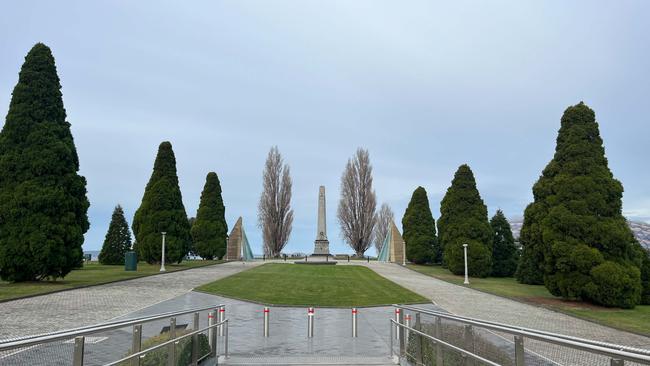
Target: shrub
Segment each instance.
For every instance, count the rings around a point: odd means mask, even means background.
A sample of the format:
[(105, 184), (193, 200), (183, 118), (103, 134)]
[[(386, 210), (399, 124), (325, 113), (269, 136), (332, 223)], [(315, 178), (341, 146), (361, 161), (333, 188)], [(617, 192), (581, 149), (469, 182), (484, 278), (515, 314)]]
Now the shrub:
[(644, 251), (644, 255), (643, 264), (641, 270), (642, 294), (641, 303), (645, 305), (650, 305), (650, 252)]
[[(166, 345), (160, 348), (147, 353), (146, 356), (140, 359), (140, 366), (152, 366), (167, 365), (169, 360), (169, 353)], [(185, 366), (191, 364), (192, 340), (191, 336), (181, 340), (175, 345), (177, 358), (176, 366)], [(141, 350), (145, 350), (169, 340), (169, 331), (147, 339), (141, 344)], [(198, 336), (199, 342), (199, 352), (198, 357), (208, 354), (211, 350), (209, 344), (208, 337), (204, 334), (200, 333)], [(181, 336), (190, 332), (189, 330), (176, 330), (176, 337)], [(132, 362), (128, 361), (120, 364), (120, 366), (130, 366)], [(125, 356), (132, 355), (131, 349)]]
[(595, 267), (590, 272), (591, 282), (584, 287), (585, 298), (602, 305), (611, 307), (632, 308), (640, 302), (641, 293), (640, 278), (640, 271), (636, 266), (619, 264), (611, 261), (607, 261)]

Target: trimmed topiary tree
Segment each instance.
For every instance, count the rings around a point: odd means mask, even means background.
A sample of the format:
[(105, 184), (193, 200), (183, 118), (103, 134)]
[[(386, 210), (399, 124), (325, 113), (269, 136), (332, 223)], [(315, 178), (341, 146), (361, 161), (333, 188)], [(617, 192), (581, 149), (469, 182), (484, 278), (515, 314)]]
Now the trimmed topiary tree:
[(141, 204), (135, 214), (132, 227), (136, 239), (139, 258), (150, 263), (159, 263), (161, 259), (161, 232), (166, 232), (166, 262), (180, 262), (188, 252), (191, 246), (190, 228), (186, 212), (183, 203), (176, 170), (176, 162), (171, 143), (165, 141), (160, 144), (151, 177), (146, 187)]
[(195, 220), (191, 228), (191, 232), (193, 243), (193, 248), (195, 254), (209, 260), (223, 257), (226, 252), (227, 225), (225, 217), (225, 208), (223, 203), (221, 187), (217, 174), (211, 171), (207, 176), (205, 185), (201, 195), (200, 203)]
[(464, 255), (463, 244), (468, 244), (468, 251), (469, 275), (477, 277), (487, 277), (491, 271), (492, 241), (493, 232), (487, 218), (487, 208), (480, 197), (473, 174), (469, 166), (465, 164), (459, 167), (446, 194), (441, 203), (441, 215), (438, 222), (439, 241), (442, 247), (444, 263), (453, 274), (464, 274)]
[(607, 306), (634, 307), (641, 300), (641, 285), (640, 270), (643, 258), (641, 250), (622, 214), (622, 184), (613, 177), (609, 168), (594, 112), (582, 102), (567, 109), (562, 117), (554, 156), (533, 188), (534, 202), (527, 207), (521, 238), (523, 256), (517, 277), (522, 283), (539, 283), (539, 270), (543, 270), (544, 283), (552, 294), (569, 299), (582, 299)]
[(114, 210), (104, 242), (101, 250), (98, 259), (101, 264), (117, 265), (124, 264), (125, 258), (125, 253), (131, 249), (132, 241), (130, 230), (121, 206), (117, 205)]
[(406, 256), (409, 261), (418, 264), (429, 263), (434, 261), (436, 252), (438, 249), (435, 223), (430, 208), (426, 190), (422, 187), (417, 187), (413, 193), (410, 201), (402, 220), (403, 238), (406, 244)]
[(64, 277), (73, 269), (82, 266), (84, 234), (89, 228), (87, 213), (89, 203), (86, 194), (86, 179), (78, 174), (79, 160), (62, 100), (61, 87), (52, 53), (46, 45), (38, 43), (28, 53), (19, 75), (18, 83), (14, 88), (5, 124), (0, 135), (0, 278), (9, 281), (25, 281)]
[(505, 216), (501, 210), (497, 210), (496, 214), (492, 218), (490, 222), (493, 232), (492, 268), (491, 272), (491, 276), (498, 277), (512, 277), (517, 268), (519, 254), (515, 244), (514, 238), (511, 229), (510, 225)]

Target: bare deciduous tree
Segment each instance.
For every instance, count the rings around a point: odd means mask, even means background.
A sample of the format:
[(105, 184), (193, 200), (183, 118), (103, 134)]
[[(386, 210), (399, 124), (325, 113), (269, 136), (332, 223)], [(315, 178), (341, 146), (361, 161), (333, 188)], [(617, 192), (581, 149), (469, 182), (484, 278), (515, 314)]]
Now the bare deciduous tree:
[(379, 212), (377, 216), (377, 220), (375, 228), (374, 239), (375, 247), (378, 254), (381, 250), (384, 242), (387, 236), (390, 229), (390, 225), (394, 218), (394, 214), (390, 207), (385, 203), (383, 203), (380, 208)]
[(368, 150), (359, 148), (353, 158), (348, 160), (346, 167), (341, 179), (341, 195), (337, 215), (341, 228), (342, 237), (355, 252), (357, 256), (362, 256), (372, 243), (373, 232), (376, 220), (376, 196), (372, 188), (372, 167), (370, 163)]
[(266, 161), (263, 176), (263, 191), (261, 195), (258, 207), (258, 224), (263, 233), (264, 249), (265, 255), (272, 257), (279, 256), (282, 250), (287, 243), (292, 229), (293, 215), (293, 211), (290, 207), (292, 191), (292, 184), (289, 165), (285, 165), (277, 147), (271, 147)]

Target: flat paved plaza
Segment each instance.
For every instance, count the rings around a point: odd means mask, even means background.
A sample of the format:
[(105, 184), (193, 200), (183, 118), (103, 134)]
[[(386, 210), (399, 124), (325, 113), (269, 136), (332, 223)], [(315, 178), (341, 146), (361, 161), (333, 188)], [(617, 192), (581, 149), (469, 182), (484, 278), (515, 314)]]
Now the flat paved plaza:
[(141, 278), (109, 284), (72, 290), (0, 303), (0, 339), (12, 338), (26, 335), (37, 334), (98, 323), (133, 312), (139, 309), (185, 294), (201, 284), (225, 277), (263, 263), (259, 262), (245, 263), (239, 262), (230, 262), (217, 265)]
[[(333, 364), (348, 360), (364, 364), (385, 364), (389, 359), (389, 319), (392, 315), (392, 307), (361, 308), (359, 319), (359, 339), (350, 338), (350, 309), (317, 309), (315, 336), (310, 341), (306, 336), (306, 313), (304, 308), (274, 307), (271, 311), (271, 337), (264, 339), (261, 334), (262, 305), (190, 291), (195, 287), (264, 263), (231, 262), (212, 266), (155, 276), (2, 303), (0, 338), (9, 338), (98, 323), (112, 319), (126, 318), (223, 303), (227, 305), (227, 318), (231, 319), (230, 350), (232, 355), (231, 364), (244, 363), (264, 359), (282, 364), (299, 364), (307, 358)], [(360, 265), (367, 266), (382, 276), (433, 301), (433, 305), (422, 305), (428, 308), (444, 310), (454, 314), (642, 348), (650, 349), (650, 338), (613, 329), (543, 308), (533, 306), (444, 282), (394, 264), (370, 262), (339, 262), (339, 265)], [(605, 365), (607, 360), (564, 348), (526, 340), (526, 348), (536, 359), (535, 365), (551, 364), (574, 365)], [(88, 359), (94, 359), (98, 365), (128, 351), (130, 336), (128, 329), (105, 335), (108, 339), (88, 347)], [(165, 324), (161, 321), (153, 323), (145, 329), (149, 336), (157, 334)], [(511, 348), (511, 337), (493, 334), (500, 346)], [(70, 353), (60, 348), (58, 352), (65, 361)], [(207, 314), (201, 314), (201, 324), (205, 325)], [(191, 323), (189, 316), (178, 323)], [(30, 356), (27, 351), (21, 357)]]

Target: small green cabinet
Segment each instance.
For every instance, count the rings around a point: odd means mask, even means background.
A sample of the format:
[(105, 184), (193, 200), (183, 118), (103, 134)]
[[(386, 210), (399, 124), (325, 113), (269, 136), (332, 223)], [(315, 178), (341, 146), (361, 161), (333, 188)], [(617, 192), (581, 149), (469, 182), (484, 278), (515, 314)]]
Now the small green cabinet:
[(136, 252), (132, 251), (130, 251), (125, 253), (125, 271), (137, 271), (137, 256)]

